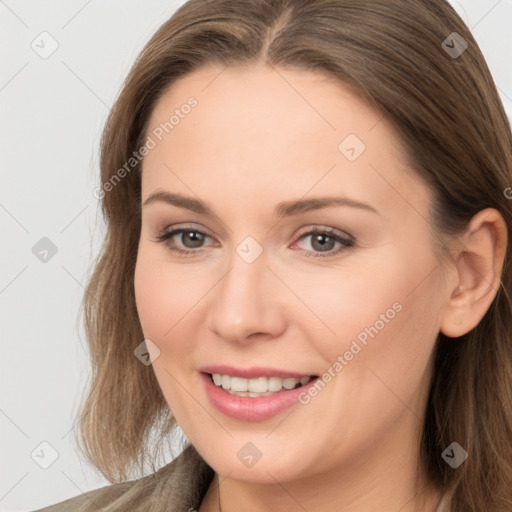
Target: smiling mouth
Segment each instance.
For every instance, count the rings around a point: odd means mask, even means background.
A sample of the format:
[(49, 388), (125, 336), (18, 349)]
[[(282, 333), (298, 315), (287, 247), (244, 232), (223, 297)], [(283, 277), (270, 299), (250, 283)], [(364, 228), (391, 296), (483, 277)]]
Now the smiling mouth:
[(318, 377), (315, 375), (298, 378), (288, 377), (284, 378), (278, 377), (259, 377), (250, 379), (215, 373), (216, 374), (208, 374), (214, 385), (222, 389), (231, 395), (253, 397), (260, 397), (273, 395), (302, 387)]

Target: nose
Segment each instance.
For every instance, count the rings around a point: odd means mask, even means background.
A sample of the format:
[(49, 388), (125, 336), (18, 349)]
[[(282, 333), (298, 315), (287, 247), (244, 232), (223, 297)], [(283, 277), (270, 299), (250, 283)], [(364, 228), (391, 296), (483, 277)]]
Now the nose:
[(264, 340), (269, 340), (280, 336), (286, 327), (286, 315), (283, 307), (279, 302), (279, 297), (283, 297), (282, 284), (269, 269), (263, 252), (255, 261), (249, 263), (234, 252), (229, 270), (211, 292), (211, 305), (208, 311), (207, 324), (210, 330), (223, 340), (236, 344), (252, 342), (257, 339)]

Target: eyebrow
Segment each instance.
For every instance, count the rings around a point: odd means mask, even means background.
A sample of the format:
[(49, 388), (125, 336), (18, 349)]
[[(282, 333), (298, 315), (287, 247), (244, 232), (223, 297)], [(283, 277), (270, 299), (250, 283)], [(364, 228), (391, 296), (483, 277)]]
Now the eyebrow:
[[(296, 215), (310, 211), (332, 206), (343, 206), (363, 209), (379, 215), (381, 214), (372, 206), (362, 202), (345, 197), (329, 196), (325, 197), (302, 199), (282, 202), (277, 204), (273, 214), (279, 219)], [(183, 195), (166, 191), (157, 191), (149, 195), (145, 201), (143, 207), (156, 202), (161, 202), (186, 209), (202, 215), (214, 217), (215, 215), (212, 209), (199, 199), (183, 196)]]

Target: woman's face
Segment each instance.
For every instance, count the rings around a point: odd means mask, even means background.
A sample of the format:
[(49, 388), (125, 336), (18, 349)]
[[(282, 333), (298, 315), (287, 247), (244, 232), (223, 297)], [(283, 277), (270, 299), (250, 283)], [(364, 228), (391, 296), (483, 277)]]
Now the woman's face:
[[(318, 73), (277, 69), (256, 65), (245, 68), (206, 67), (177, 81), (157, 103), (150, 120), (142, 177), (142, 226), (135, 276), (136, 301), (143, 331), (154, 359), (153, 368), (170, 409), (189, 440), (216, 472), (244, 481), (262, 482), (286, 481), (351, 468), (346, 478), (365, 468), (367, 478), (382, 478), (383, 468), (399, 463), (409, 468), (415, 460), (432, 366), (432, 354), (448, 290), (431, 242), (428, 210), (432, 199), (428, 188), (405, 165), (398, 141), (386, 119), (344, 87)], [(246, 389), (255, 396), (239, 396), (233, 392)], [(176, 230), (165, 242), (155, 237)]]

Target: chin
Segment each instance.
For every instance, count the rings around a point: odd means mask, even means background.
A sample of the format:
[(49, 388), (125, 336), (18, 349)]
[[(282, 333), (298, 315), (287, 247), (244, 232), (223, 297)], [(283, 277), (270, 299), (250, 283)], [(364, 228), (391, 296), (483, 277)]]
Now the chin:
[[(206, 462), (221, 476), (228, 476), (232, 479), (249, 483), (266, 484), (274, 484), (278, 481), (283, 482), (300, 479), (311, 475), (312, 472), (307, 469), (307, 455), (290, 448), (283, 451), (283, 446), (280, 442), (280, 449), (269, 446), (269, 442), (254, 440), (254, 442), (238, 439), (230, 439), (231, 446), (222, 446), (216, 445), (213, 449), (202, 450), (200, 444), (195, 447)], [(259, 450), (256, 445), (261, 446)], [(265, 456), (266, 451), (269, 456)]]

